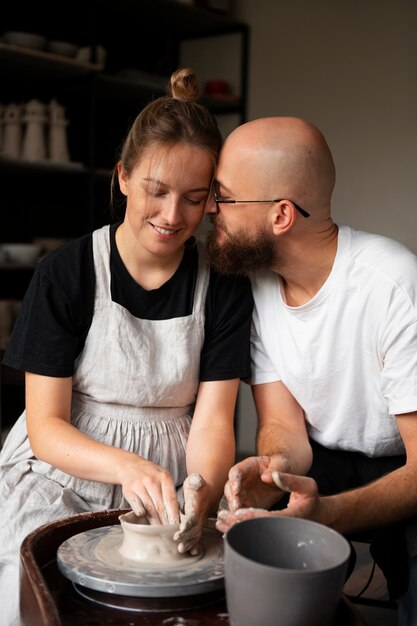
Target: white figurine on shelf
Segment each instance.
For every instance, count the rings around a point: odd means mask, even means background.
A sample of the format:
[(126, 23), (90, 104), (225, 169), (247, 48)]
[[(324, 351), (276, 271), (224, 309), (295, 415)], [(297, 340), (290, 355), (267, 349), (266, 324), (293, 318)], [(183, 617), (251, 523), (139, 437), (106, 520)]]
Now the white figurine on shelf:
[(1, 153), (3, 157), (12, 158), (18, 158), (21, 156), (22, 138), (22, 107), (15, 103), (10, 103), (4, 107), (3, 126), (3, 140)]
[(46, 113), (46, 105), (35, 98), (26, 103), (23, 119), (26, 125), (23, 139), (22, 158), (29, 160), (42, 160), (46, 159), (46, 149), (45, 126), (48, 120)]
[(48, 155), (50, 160), (57, 162), (70, 162), (70, 156), (67, 143), (67, 135), (66, 133), (68, 122), (65, 117), (65, 108), (54, 99), (49, 104), (49, 138)]

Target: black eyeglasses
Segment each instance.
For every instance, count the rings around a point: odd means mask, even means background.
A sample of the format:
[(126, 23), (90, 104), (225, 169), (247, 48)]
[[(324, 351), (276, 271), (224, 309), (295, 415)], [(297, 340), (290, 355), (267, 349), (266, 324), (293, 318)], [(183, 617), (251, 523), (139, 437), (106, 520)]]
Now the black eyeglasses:
[[(214, 192), (214, 203), (215, 201), (217, 212), (219, 209), (219, 204), (226, 204), (249, 203), (276, 203), (280, 202), (286, 198), (270, 200), (242, 200), (222, 199), (220, 195), (216, 192)], [(303, 217), (307, 218), (310, 217), (310, 213), (309, 213), (293, 201), (288, 199), (290, 201)]]

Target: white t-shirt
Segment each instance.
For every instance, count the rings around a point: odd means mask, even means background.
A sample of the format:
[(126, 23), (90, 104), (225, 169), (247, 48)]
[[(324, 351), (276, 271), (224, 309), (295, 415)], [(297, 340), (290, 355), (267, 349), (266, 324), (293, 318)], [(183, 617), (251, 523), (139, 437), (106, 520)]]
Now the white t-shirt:
[(318, 293), (307, 303), (298, 307), (290, 307), (285, 303), (277, 274), (271, 271), (254, 273), (251, 278), (255, 303), (252, 340), (252, 385), (281, 380), (304, 409), (310, 437), (327, 448), (359, 451), (371, 457), (403, 454), (404, 448), (395, 420), (395, 415), (417, 410), (417, 257), (401, 244), (386, 237), (357, 231), (342, 225), (339, 229), (337, 255), (330, 275)]

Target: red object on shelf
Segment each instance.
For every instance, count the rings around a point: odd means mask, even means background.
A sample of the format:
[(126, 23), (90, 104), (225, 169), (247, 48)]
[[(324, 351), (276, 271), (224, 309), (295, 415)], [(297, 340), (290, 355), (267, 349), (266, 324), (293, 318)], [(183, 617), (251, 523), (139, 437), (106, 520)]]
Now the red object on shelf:
[(227, 81), (221, 80), (210, 80), (205, 83), (205, 93), (208, 95), (225, 95), (230, 93), (230, 87)]

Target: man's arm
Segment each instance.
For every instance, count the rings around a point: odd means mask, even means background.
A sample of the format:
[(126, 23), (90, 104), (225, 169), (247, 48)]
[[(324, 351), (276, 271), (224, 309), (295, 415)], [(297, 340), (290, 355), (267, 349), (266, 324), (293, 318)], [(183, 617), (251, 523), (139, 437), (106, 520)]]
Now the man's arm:
[(273, 473), (274, 482), (283, 490), (291, 493), (288, 507), (281, 511), (241, 510), (234, 514), (226, 513), (219, 519), (218, 527), (223, 533), (237, 521), (262, 516), (285, 516), (300, 517), (324, 524), (346, 535), (373, 529), (417, 515), (417, 411), (397, 416), (397, 422), (406, 450), (406, 461), (405, 465), (362, 487), (329, 496), (320, 497), (314, 480), (308, 477), (276, 472)]
[(417, 514), (417, 411), (397, 416), (397, 422), (406, 450), (406, 461), (405, 465), (362, 487), (331, 496), (320, 498), (322, 505), (317, 521), (325, 524), (345, 534), (357, 532), (381, 526), (413, 516)]
[(257, 449), (259, 456), (249, 458), (237, 464), (230, 471), (225, 493), (231, 511), (244, 507), (269, 508), (282, 497), (283, 491), (278, 489), (272, 478), (272, 472), (277, 471), (304, 474), (309, 470), (312, 460), (312, 453), (307, 434), (303, 410), (283, 384), (278, 382), (255, 385), (252, 389), (258, 416)]
[(306, 474), (311, 467), (312, 459), (312, 452), (308, 437), (303, 409), (281, 381), (252, 386), (252, 392), (258, 416), (257, 447), (258, 454), (264, 456), (276, 456), (281, 457), (282, 466), (277, 470), (302, 475)]

